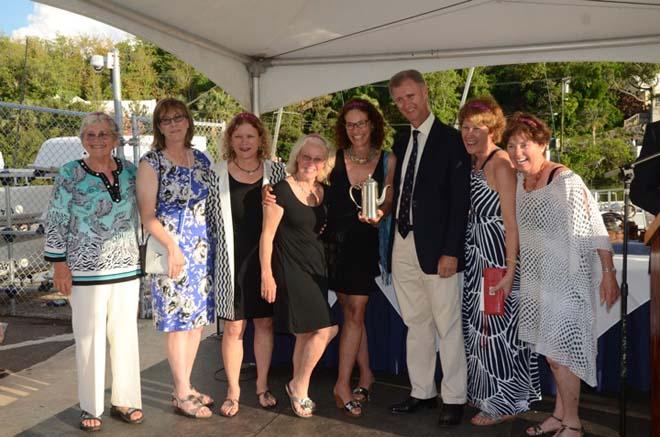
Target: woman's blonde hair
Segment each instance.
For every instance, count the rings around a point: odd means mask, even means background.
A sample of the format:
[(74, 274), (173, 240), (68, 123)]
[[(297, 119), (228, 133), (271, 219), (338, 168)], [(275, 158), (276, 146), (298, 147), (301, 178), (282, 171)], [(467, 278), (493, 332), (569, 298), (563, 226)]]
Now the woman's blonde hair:
[(312, 133), (303, 136), (298, 139), (290, 151), (289, 158), (286, 167), (287, 174), (294, 175), (297, 173), (298, 169), (297, 159), (303, 147), (309, 140), (313, 141), (317, 144), (324, 146), (326, 150), (326, 160), (323, 167), (319, 172), (316, 178), (317, 182), (325, 182), (327, 179), (334, 166), (334, 156), (335, 158), (334, 148), (328, 141), (328, 140), (318, 133)]
[(270, 137), (268, 130), (257, 116), (248, 112), (244, 112), (234, 116), (225, 130), (223, 136), (221, 148), (222, 158), (225, 160), (233, 160), (236, 155), (231, 145), (231, 139), (234, 132), (243, 124), (248, 124), (256, 129), (260, 138), (260, 145), (258, 149), (258, 159), (270, 159), (272, 152)]

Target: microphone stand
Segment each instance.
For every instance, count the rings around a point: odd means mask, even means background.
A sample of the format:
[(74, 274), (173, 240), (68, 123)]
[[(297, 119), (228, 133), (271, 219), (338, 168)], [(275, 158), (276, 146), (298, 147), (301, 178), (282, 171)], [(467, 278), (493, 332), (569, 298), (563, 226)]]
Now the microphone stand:
[(627, 367), (627, 308), (628, 292), (627, 269), (628, 247), (629, 234), (628, 231), (628, 211), (630, 204), (629, 193), (630, 195), (630, 186), (634, 178), (634, 171), (637, 166), (660, 157), (660, 152), (658, 152), (638, 160), (633, 163), (621, 167), (605, 174), (606, 177), (611, 177), (619, 173), (624, 185), (623, 231), (622, 263), (621, 282), (620, 290), (621, 296), (620, 359), (620, 382), (619, 405), (620, 410), (619, 431), (619, 436), (626, 437), (626, 389)]

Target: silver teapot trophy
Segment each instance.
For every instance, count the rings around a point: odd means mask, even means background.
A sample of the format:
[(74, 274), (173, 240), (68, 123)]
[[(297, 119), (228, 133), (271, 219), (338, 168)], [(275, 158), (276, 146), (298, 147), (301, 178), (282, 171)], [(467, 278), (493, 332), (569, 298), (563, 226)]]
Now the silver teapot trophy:
[[(362, 212), (362, 215), (368, 219), (375, 219), (378, 217), (377, 210), (378, 206), (382, 205), (386, 197), (387, 189), (392, 187), (386, 184), (379, 198), (378, 195), (378, 182), (369, 175), (367, 179), (361, 183), (353, 185), (349, 189), (349, 194), (351, 199)], [(357, 203), (353, 196), (353, 189), (361, 189), (361, 205)]]

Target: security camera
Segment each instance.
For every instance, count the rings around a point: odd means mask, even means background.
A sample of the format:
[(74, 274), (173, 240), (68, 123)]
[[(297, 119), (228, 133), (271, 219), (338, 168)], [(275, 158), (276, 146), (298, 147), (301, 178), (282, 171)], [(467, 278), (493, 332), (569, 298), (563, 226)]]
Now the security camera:
[(101, 55), (92, 55), (90, 59), (90, 64), (96, 72), (101, 72), (105, 66), (104, 57)]

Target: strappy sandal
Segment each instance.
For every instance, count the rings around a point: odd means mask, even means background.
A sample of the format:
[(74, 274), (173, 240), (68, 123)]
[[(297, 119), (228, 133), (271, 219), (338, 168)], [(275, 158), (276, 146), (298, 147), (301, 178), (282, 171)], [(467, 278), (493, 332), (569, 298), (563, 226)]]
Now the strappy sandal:
[[(102, 427), (102, 419), (89, 413), (83, 410), (80, 417), (80, 429), (86, 432), (91, 432), (100, 431)], [(98, 425), (85, 425), (84, 422), (87, 421), (98, 421)]]
[(479, 411), (470, 421), (472, 425), (479, 426), (491, 426), (499, 424), (508, 421), (512, 420), (516, 417), (512, 415), (492, 415), (483, 411)]
[(571, 427), (567, 425), (562, 425), (560, 429), (553, 435), (556, 436), (560, 436), (563, 432), (567, 430), (574, 431), (579, 433), (579, 436), (584, 436), (585, 432), (584, 425), (579, 428)]
[[(212, 412), (208, 415), (201, 415), (199, 414), (202, 409), (205, 409), (210, 412), (209, 408), (202, 404), (196, 396), (189, 394), (186, 398), (182, 399), (173, 396), (173, 405), (175, 413), (182, 415), (189, 418), (202, 419), (207, 419), (212, 417)], [(187, 404), (190, 407), (186, 407)]]
[[(313, 414), (315, 405), (312, 400), (308, 397), (301, 399), (293, 395), (293, 394), (289, 387), (289, 383), (285, 384), (285, 389), (290, 401), (291, 406), (294, 413), (297, 416), (305, 419), (313, 417)], [(297, 405), (299, 409), (296, 408)]]
[(190, 389), (193, 393), (198, 399), (203, 406), (209, 407), (213, 406), (214, 402), (214, 399), (208, 395), (200, 392), (193, 386), (191, 384)]
[[(219, 409), (219, 414), (223, 416), (228, 418), (232, 418), (236, 416), (240, 411), (239, 406), (239, 400), (237, 399), (226, 398), (223, 402)], [(228, 413), (236, 406), (236, 411), (232, 414)], [(229, 408), (223, 411), (223, 407), (226, 405), (229, 405)]]
[(353, 388), (352, 394), (354, 395), (354, 399), (359, 402), (362, 403), (371, 401), (370, 400), (370, 389), (360, 386)]
[[(112, 405), (110, 411), (111, 416), (119, 418), (125, 422), (131, 424), (138, 424), (142, 423), (143, 419), (143, 413), (141, 409), (131, 408), (127, 408), (126, 411), (122, 411), (119, 407)], [(141, 413), (138, 418), (133, 418), (133, 414), (137, 412)]]
[(362, 416), (362, 407), (359, 401), (353, 399), (345, 403), (344, 403), (340, 397), (337, 393), (333, 393), (335, 399), (336, 405), (338, 409), (342, 409), (344, 413), (348, 416), (352, 418), (358, 418)]
[(278, 400), (272, 393), (269, 389), (267, 389), (261, 393), (257, 393), (257, 398), (259, 406), (264, 409), (269, 410), (276, 408), (278, 404)]
[[(562, 426), (562, 419), (561, 419), (553, 415), (546, 419), (542, 423), (534, 425), (526, 430), (526, 434), (529, 436), (542, 436), (549, 433), (558, 431)], [(543, 430), (542, 424), (550, 418), (555, 419), (560, 424), (556, 428), (552, 429)], [(531, 429), (532, 433), (529, 432)]]

